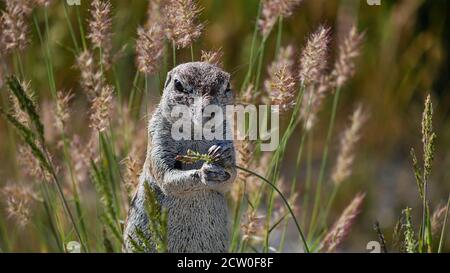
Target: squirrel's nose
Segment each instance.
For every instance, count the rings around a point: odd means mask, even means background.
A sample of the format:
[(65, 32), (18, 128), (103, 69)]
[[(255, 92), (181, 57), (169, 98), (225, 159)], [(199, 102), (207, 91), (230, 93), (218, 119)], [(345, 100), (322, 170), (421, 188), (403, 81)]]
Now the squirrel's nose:
[(209, 94), (205, 94), (203, 97), (203, 105), (207, 105), (211, 104), (211, 103), (214, 99), (214, 97), (213, 96)]
[(203, 95), (205, 96), (209, 96), (213, 97), (216, 96), (217, 92), (216, 88), (212, 87), (207, 87), (209, 86), (205, 87), (204, 87), (203, 91)]

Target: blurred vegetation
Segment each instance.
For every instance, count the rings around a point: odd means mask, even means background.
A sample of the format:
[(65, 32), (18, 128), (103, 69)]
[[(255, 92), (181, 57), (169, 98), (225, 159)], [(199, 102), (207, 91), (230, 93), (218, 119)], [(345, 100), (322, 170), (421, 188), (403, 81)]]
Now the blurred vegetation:
[[(434, 126), (437, 136), (434, 171), (430, 181), (430, 198), (435, 205), (445, 201), (450, 190), (450, 154), (447, 149), (450, 145), (450, 83), (449, 76), (450, 2), (445, 0), (425, 0), (381, 1), (381, 6), (368, 6), (365, 1), (351, 0), (304, 0), (291, 17), (284, 21), (282, 45), (292, 44), (299, 54), (309, 34), (322, 24), (332, 27), (334, 42), (340, 41), (344, 31), (353, 22), (357, 22), (358, 28), (366, 33), (362, 54), (358, 61), (356, 76), (343, 91), (336, 128), (336, 132), (343, 130), (356, 103), (361, 102), (370, 109), (371, 114), (358, 147), (357, 158), (352, 177), (343, 187), (336, 200), (333, 214), (336, 218), (355, 193), (362, 191), (367, 193), (363, 212), (345, 246), (344, 251), (365, 251), (367, 242), (378, 239), (373, 227), (375, 220), (379, 222), (388, 242), (403, 208), (409, 205), (415, 218), (420, 219), (421, 206), (418, 197), (409, 151), (411, 147), (421, 147), (420, 120), (426, 94), (430, 91), (434, 106)], [(198, 3), (204, 8), (201, 19), (206, 22), (206, 29), (194, 47), (197, 58), (202, 50), (222, 49), (224, 53), (224, 68), (232, 74), (233, 82), (242, 82), (246, 69), (258, 4), (258, 0), (203, 0)], [(75, 57), (63, 5), (60, 1), (49, 8), (49, 43), (52, 54), (57, 90), (71, 90), (76, 95), (73, 104), (74, 114), (84, 117), (88, 108), (86, 99), (80, 94), (79, 73), (74, 67)], [(113, 26), (115, 51), (123, 48), (123, 54), (117, 61), (118, 81), (124, 94), (128, 95), (132, 87), (135, 70), (135, 52), (134, 47), (137, 27), (145, 22), (147, 1), (117, 1), (112, 1), (114, 17)], [(22, 55), (25, 77), (30, 80), (42, 104), (51, 99), (51, 95), (44, 63), (44, 56), (34, 27), (30, 47)], [(0, 213), (0, 227), (5, 226), (6, 230), (0, 229), (0, 238), (10, 237), (15, 246), (4, 247), (11, 251), (48, 251), (38, 244), (40, 238), (35, 238), (36, 231), (47, 228), (42, 226), (29, 226), (24, 230), (16, 229), (3, 210)], [(19, 178), (15, 147), (10, 144), (16, 136), (8, 128), (4, 119), (0, 119), (0, 186)], [(319, 168), (325, 137), (327, 122), (319, 122), (316, 130), (312, 151), (313, 168)], [(294, 137), (290, 140), (281, 175), (289, 180), (293, 177), (294, 165), (299, 138)], [(271, 62), (275, 46), (275, 34), (269, 37), (264, 68)], [(81, 134), (86, 126), (81, 118), (73, 121), (67, 130)], [(150, 104), (157, 104), (160, 91), (155, 82), (149, 95)], [(327, 100), (319, 116), (326, 120), (330, 116), (331, 100)], [(88, 16), (88, 1), (82, 1), (79, 10), (84, 21)], [(178, 62), (190, 61), (190, 50), (179, 51)], [(331, 163), (338, 149), (339, 137), (334, 137), (332, 144)], [(68, 6), (68, 11), (73, 25), (77, 23), (75, 7)], [(41, 9), (37, 13), (39, 27), (45, 28)], [(1, 105), (8, 104), (2, 88)], [(139, 125), (145, 126), (145, 118), (140, 118)], [(287, 244), (289, 250), (296, 250), (295, 246)], [(0, 69), (1, 80), (5, 76)], [(166, 76), (160, 74), (160, 82)], [(447, 242), (447, 252), (450, 246)]]

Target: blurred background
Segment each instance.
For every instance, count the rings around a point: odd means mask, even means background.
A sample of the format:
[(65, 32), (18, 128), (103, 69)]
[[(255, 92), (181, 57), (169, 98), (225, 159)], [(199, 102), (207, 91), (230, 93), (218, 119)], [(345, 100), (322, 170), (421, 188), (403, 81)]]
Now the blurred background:
[[(367, 193), (362, 213), (344, 246), (343, 251), (365, 252), (367, 243), (378, 238), (373, 226), (377, 220), (389, 243), (402, 209), (408, 206), (412, 208), (415, 224), (419, 224), (421, 209), (410, 157), (411, 147), (421, 152), (421, 115), (426, 95), (430, 92), (434, 108), (434, 128), (438, 136), (433, 171), (429, 185), (432, 210), (446, 201), (450, 190), (450, 154), (448, 150), (450, 143), (450, 83), (449, 76), (450, 2), (445, 0), (411, 0), (393, 1), (381, 0), (380, 6), (371, 6), (361, 0), (304, 0), (289, 18), (284, 21), (282, 45), (293, 44), (298, 57), (307, 38), (320, 24), (332, 27), (333, 49), (354, 21), (360, 30), (366, 33), (361, 55), (358, 59), (355, 76), (342, 91), (335, 130), (336, 134), (332, 141), (329, 168), (333, 166), (339, 147), (340, 133), (348, 123), (349, 117), (358, 102), (370, 110), (370, 118), (364, 128), (357, 152), (352, 177), (343, 186), (337, 197), (332, 213), (336, 218), (358, 191)], [(194, 47), (196, 56), (200, 56), (200, 50), (216, 50), (221, 48), (224, 54), (223, 63), (225, 70), (230, 72), (236, 86), (240, 85), (245, 75), (254, 24), (258, 8), (258, 0), (202, 0), (198, 2), (203, 9), (200, 19), (206, 23), (206, 29)], [(73, 105), (75, 115), (85, 115), (86, 99), (80, 94), (79, 73), (74, 67), (75, 57), (70, 51), (71, 41), (62, 5), (59, 0), (49, 8), (50, 43), (56, 78), (57, 89), (72, 90), (75, 94)], [(145, 22), (147, 1), (112, 1), (114, 17), (113, 26), (115, 50), (125, 47), (122, 56), (117, 60), (120, 82), (125, 95), (131, 89), (135, 68), (135, 56), (134, 45), (137, 27)], [(22, 56), (27, 78), (31, 81), (43, 108), (51, 97), (42, 52), (34, 29), (31, 33), (32, 43)], [(8, 139), (15, 136), (9, 134), (4, 119), (0, 119), (0, 186), (16, 179), (17, 164), (15, 158), (15, 150)], [(332, 101), (327, 99), (319, 115), (312, 151), (313, 169), (319, 168)], [(289, 148), (282, 169), (282, 176), (289, 181), (293, 175), (299, 137), (293, 137), (288, 144)], [(22, 231), (14, 231), (14, 235), (32, 242), (17, 242), (16, 251), (40, 251), (39, 246), (33, 243), (33, 225)], [(83, 136), (85, 125), (81, 119), (75, 119), (69, 130)], [(275, 46), (275, 38), (273, 34), (269, 39), (264, 68), (272, 61), (271, 54)], [(0, 220), (7, 228), (3, 233), (13, 230), (14, 226), (2, 208), (0, 212)], [(179, 51), (178, 62), (190, 61), (190, 53), (189, 49)], [(88, 1), (81, 0), (81, 18), (88, 18)], [(157, 103), (159, 91), (155, 88), (150, 95), (151, 104)], [(69, 5), (68, 10), (74, 23), (76, 18)], [(297, 246), (287, 244), (288, 249), (295, 251)], [(145, 117), (140, 120), (140, 126), (145, 126)]]

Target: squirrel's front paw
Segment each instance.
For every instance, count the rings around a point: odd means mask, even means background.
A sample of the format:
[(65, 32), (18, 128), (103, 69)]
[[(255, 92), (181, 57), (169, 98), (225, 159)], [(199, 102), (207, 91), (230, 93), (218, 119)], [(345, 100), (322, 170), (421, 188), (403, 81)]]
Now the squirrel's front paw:
[(228, 183), (231, 179), (231, 174), (223, 167), (219, 165), (215, 164), (204, 163), (200, 170), (202, 183), (206, 185), (209, 188), (221, 192), (227, 192), (230, 183)]
[(216, 164), (212, 164), (204, 163), (201, 169), (202, 177), (202, 181), (206, 184), (208, 184), (208, 182), (223, 182), (229, 179), (230, 178), (230, 174), (228, 174), (224, 168)]
[(204, 163), (200, 170), (202, 183), (210, 189), (223, 193), (227, 192), (230, 188), (231, 183), (233, 182), (236, 176), (236, 170), (233, 168), (226, 168), (220, 165), (213, 163), (214, 164)]

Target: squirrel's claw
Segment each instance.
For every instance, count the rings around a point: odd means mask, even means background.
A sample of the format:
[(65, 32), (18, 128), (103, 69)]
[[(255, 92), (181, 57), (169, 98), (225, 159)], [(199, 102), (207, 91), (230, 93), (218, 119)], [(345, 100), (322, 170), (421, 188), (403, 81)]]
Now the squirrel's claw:
[(218, 145), (214, 145), (210, 147), (208, 151), (208, 155), (214, 159), (215, 160), (219, 159), (221, 157), (222, 153), (221, 154), (222, 147)]
[(225, 163), (230, 161), (233, 157), (233, 152), (232, 146), (225, 144), (220, 144), (218, 145), (214, 145), (210, 147), (208, 151), (208, 155), (213, 158), (215, 162), (220, 162)]

